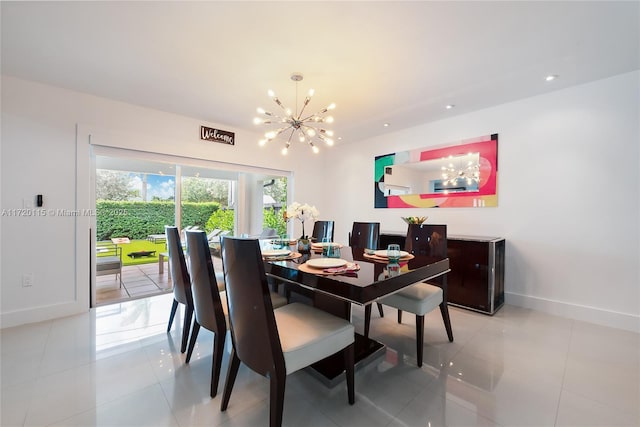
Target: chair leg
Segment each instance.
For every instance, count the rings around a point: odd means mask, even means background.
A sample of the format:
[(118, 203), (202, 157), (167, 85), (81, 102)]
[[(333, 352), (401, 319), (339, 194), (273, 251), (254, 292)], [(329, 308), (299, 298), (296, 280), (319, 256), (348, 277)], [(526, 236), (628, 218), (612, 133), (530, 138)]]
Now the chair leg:
[(174, 320), (175, 315), (177, 310), (178, 304), (179, 304), (177, 300), (174, 299), (173, 302), (171, 310), (170, 317), (167, 329), (167, 332), (170, 332), (171, 327)]
[(355, 369), (354, 364), (354, 352), (355, 344), (353, 343), (347, 347), (343, 350), (344, 354), (345, 372), (347, 385), (348, 397), (348, 401), (351, 406), (355, 403), (355, 397), (354, 374)]
[(216, 398), (222, 362), (226, 333), (226, 331), (223, 332), (215, 333), (214, 340), (212, 371), (211, 386), (210, 395), (212, 398)]
[(185, 363), (189, 363), (192, 355), (200, 328), (200, 326), (198, 322), (194, 320), (192, 329), (191, 330), (191, 335), (187, 352)]
[(454, 341), (451, 324), (449, 315), (448, 306), (446, 302), (444, 302), (440, 304), (440, 309), (443, 320), (447, 333), (449, 341), (452, 342)]
[(191, 323), (193, 315), (193, 309), (187, 306), (185, 310), (184, 320), (182, 333), (181, 354), (186, 352), (189, 334), (191, 327)]
[(270, 427), (282, 427), (283, 411), (286, 380), (286, 374), (273, 373), (272, 377), (270, 379)]
[(371, 313), (372, 309), (371, 304), (367, 304), (366, 306), (365, 304), (365, 315), (364, 334), (365, 338), (369, 338), (369, 331), (370, 327)]
[(398, 310), (397, 313), (397, 321), (400, 325), (402, 322), (402, 310)]
[(231, 352), (229, 365), (226, 378), (223, 395), (221, 403), (220, 411), (226, 411), (230, 398), (240, 364), (240, 361), (235, 352), (235, 348), (233, 348)]
[(377, 305), (380, 317), (382, 318), (384, 317), (384, 313), (382, 304), (381, 303), (377, 303)]
[(424, 332), (424, 315), (416, 315), (416, 333), (417, 351), (417, 355), (418, 367), (422, 367), (423, 361), (423, 354)]

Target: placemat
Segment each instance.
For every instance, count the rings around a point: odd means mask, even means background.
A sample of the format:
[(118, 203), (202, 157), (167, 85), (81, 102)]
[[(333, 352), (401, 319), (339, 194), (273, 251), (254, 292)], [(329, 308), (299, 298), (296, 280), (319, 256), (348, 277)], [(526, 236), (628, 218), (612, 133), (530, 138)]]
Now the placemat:
[[(364, 256), (366, 258), (376, 262), (379, 262), (387, 264), (389, 263), (389, 259), (385, 257), (381, 257), (376, 255), (370, 255), (365, 253)], [(416, 257), (412, 254), (408, 255), (400, 258), (399, 261), (407, 261), (412, 259)]]
[[(322, 244), (320, 243), (317, 244), (313, 243), (311, 245), (311, 250), (315, 253), (322, 253), (323, 249)], [(338, 248), (342, 249), (344, 246), (341, 244), (333, 244), (336, 245)]]
[(305, 263), (298, 266), (298, 270), (308, 273), (320, 275), (338, 275), (348, 273), (354, 273), (360, 270), (360, 266), (356, 263), (347, 263), (347, 265), (343, 267), (322, 269), (318, 268), (309, 267)]
[(263, 260), (268, 261), (274, 261), (293, 260), (302, 257), (302, 254), (297, 252), (291, 252), (290, 254), (285, 256), (281, 256), (263, 257)]

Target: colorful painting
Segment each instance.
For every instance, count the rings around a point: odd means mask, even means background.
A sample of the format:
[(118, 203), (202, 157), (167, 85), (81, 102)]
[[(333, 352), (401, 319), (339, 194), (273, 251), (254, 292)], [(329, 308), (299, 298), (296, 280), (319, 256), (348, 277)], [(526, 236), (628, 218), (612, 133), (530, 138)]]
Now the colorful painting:
[(443, 146), (423, 148), (376, 156), (374, 167), (374, 194), (375, 208), (496, 207), (498, 203), (498, 134), (484, 136), (465, 140)]

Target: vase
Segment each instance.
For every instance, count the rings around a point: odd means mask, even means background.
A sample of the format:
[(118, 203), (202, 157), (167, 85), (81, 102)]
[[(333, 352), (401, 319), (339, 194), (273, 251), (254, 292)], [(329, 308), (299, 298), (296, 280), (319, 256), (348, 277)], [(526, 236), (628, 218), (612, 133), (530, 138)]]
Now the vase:
[(311, 250), (311, 246), (310, 241), (309, 239), (299, 239), (297, 245), (298, 252), (302, 254), (309, 254)]

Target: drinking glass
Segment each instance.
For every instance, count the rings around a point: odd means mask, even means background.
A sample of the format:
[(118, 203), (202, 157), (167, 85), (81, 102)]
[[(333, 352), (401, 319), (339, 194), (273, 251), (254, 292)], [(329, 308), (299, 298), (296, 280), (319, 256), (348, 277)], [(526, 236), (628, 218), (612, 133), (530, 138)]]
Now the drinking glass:
[(340, 258), (341, 254), (340, 247), (340, 245), (335, 243), (330, 243), (327, 247), (327, 257), (332, 258)]
[(322, 243), (322, 255), (323, 257), (327, 257), (330, 255), (328, 255), (331, 244), (331, 239), (326, 237), (325, 236), (322, 240), (321, 245)]
[(397, 264), (399, 261), (401, 253), (399, 244), (390, 244), (387, 249), (387, 254), (389, 261), (389, 263), (393, 264)]

